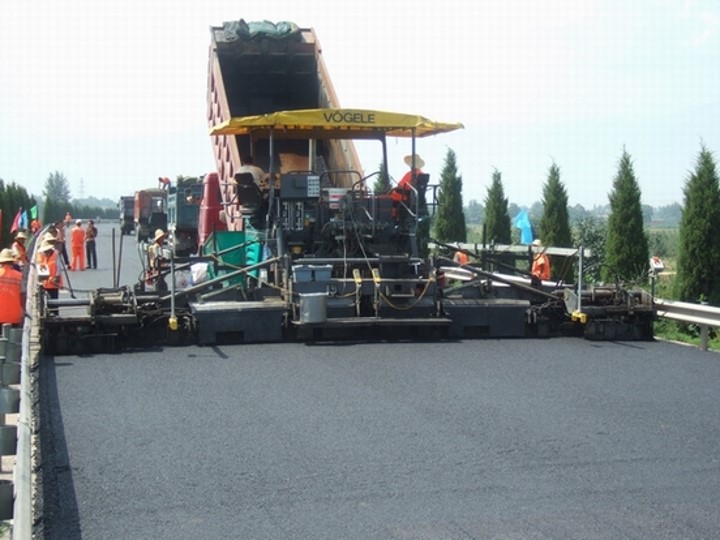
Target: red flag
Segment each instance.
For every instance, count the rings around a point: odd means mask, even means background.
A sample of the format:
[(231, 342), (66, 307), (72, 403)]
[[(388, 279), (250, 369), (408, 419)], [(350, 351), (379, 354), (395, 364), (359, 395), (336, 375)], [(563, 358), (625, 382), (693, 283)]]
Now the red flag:
[(22, 216), (22, 208), (20, 208), (17, 213), (13, 221), (13, 223), (10, 230), (10, 234), (12, 234), (20, 228), (20, 223)]

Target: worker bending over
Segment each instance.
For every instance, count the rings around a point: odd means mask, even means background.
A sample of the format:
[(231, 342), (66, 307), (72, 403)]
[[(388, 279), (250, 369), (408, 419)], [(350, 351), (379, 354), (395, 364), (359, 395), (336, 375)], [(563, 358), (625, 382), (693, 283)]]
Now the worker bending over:
[(544, 280), (550, 280), (551, 274), (551, 268), (549, 256), (545, 253), (545, 249), (539, 239), (535, 239), (531, 244), (535, 249), (539, 250), (533, 258), (531, 270), (531, 279), (534, 284), (539, 285)]

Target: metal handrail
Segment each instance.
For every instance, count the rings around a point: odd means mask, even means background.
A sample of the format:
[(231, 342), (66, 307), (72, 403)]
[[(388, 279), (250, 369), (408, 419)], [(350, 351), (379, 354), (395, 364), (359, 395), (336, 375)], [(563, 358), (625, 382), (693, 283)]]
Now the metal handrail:
[(706, 325), (716, 327), (720, 327), (720, 308), (708, 305), (675, 301), (656, 298), (654, 301), (658, 316), (679, 321), (693, 324)]
[(720, 307), (716, 307), (704, 304), (699, 304), (654, 298), (654, 305), (656, 309), (657, 316), (686, 323), (700, 325), (701, 331), (700, 337), (701, 341), (700, 347), (703, 351), (708, 349), (709, 333), (709, 327), (720, 327)]

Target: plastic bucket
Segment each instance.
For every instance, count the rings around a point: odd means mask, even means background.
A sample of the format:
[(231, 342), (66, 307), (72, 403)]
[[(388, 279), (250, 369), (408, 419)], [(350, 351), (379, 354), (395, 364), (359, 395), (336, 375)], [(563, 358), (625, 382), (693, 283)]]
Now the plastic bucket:
[(327, 293), (309, 293), (307, 294), (300, 294), (299, 308), (300, 316), (300, 324), (322, 323), (327, 321)]

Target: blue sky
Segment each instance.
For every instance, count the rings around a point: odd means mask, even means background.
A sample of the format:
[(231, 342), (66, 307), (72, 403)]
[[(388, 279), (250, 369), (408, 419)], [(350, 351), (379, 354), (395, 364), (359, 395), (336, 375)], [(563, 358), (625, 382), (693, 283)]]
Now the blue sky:
[[(318, 0), (261, 2), (164, 0), (39, 0), (22, 2), (11, 0), (0, 4), (0, 178), (22, 184), (32, 193), (41, 194), (46, 177), (56, 170), (68, 177), (73, 195), (115, 198), (155, 184), (157, 176), (201, 175), (215, 168), (207, 129), (205, 99), (209, 26), (232, 20), (288, 20), (315, 30), (342, 106), (422, 114), (434, 120), (463, 122), (465, 130), (418, 141), (418, 151), (427, 163), (425, 169), (437, 182), (448, 147), (456, 152), (466, 200), (483, 201), (495, 167), (500, 171), (509, 201), (525, 206), (541, 199), (548, 168), (556, 161), (572, 205), (606, 205), (623, 146), (632, 157), (644, 204), (659, 206), (682, 201), (683, 185), (703, 143), (720, 157), (720, 2), (709, 0), (483, 0), (330, 2)], [(402, 157), (410, 151), (405, 140), (390, 140), (390, 173), (398, 179), (405, 171)], [(367, 173), (381, 161), (375, 146), (363, 145), (359, 149)]]

